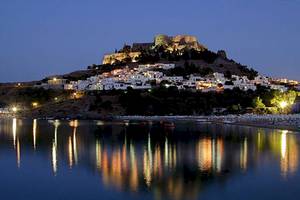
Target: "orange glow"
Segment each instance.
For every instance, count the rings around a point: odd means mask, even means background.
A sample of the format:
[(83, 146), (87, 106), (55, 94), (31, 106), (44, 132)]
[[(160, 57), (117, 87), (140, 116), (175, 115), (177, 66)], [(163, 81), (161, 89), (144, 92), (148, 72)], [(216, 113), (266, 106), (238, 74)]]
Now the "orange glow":
[(71, 136), (69, 136), (68, 141), (68, 153), (69, 163), (69, 167), (72, 168), (73, 164), (73, 153), (72, 140)]
[(36, 148), (36, 135), (37, 125), (37, 121), (35, 118), (33, 121), (33, 143), (34, 151)]
[(245, 170), (247, 169), (248, 153), (248, 148), (247, 137), (246, 139), (245, 137), (244, 142), (241, 146), (240, 155), (240, 165), (241, 169)]
[(138, 168), (136, 159), (135, 155), (135, 151), (133, 146), (134, 145), (130, 144), (130, 155), (131, 165), (130, 182), (129, 184), (132, 191), (136, 191), (138, 186)]
[(197, 145), (196, 152), (197, 157), (198, 161), (198, 166), (201, 171), (206, 171), (211, 169), (212, 165), (212, 141), (209, 139), (200, 139)]
[(299, 163), (298, 162), (299, 154), (298, 152), (297, 141), (294, 135), (289, 135), (288, 136), (287, 131), (283, 131), (281, 135), (281, 155), (280, 164), (282, 176), (285, 178), (289, 173), (292, 174), (296, 172), (298, 168)]
[(20, 142), (18, 138), (17, 143), (16, 153), (17, 157), (17, 167), (20, 168), (21, 160), (20, 146)]
[(101, 153), (102, 155), (102, 150), (100, 141), (96, 140), (96, 148), (95, 146), (96, 150), (96, 167), (99, 171), (101, 168), (102, 161), (102, 157)]

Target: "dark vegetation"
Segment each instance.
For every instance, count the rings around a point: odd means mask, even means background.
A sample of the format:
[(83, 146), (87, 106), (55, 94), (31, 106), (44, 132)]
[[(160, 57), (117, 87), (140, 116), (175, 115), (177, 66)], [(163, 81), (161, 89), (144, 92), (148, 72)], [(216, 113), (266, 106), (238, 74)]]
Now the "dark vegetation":
[(143, 63), (153, 63), (161, 61), (168, 61), (170, 62), (183, 60), (187, 61), (188, 60), (202, 60), (206, 62), (211, 64), (218, 58), (217, 54), (208, 50), (202, 51), (198, 51), (193, 49), (175, 50), (171, 52), (170, 51), (166, 51), (162, 46), (158, 48), (146, 50), (142, 50), (141, 53), (140, 57), (138, 58), (138, 62)]
[(183, 67), (177, 67), (167, 70), (160, 70), (165, 74), (169, 76), (183, 76), (185, 77), (191, 74), (199, 75), (204, 77), (205, 76), (213, 73), (214, 72), (211, 68), (207, 67), (200, 68), (198, 67), (193, 63), (185, 62)]
[(52, 101), (56, 98), (59, 100), (65, 99), (70, 96), (71, 92), (67, 91), (57, 90), (46, 90), (42, 88), (34, 88), (30, 87), (20, 88), (11, 87), (13, 88), (2, 89), (1, 88), (2, 92), (0, 95), (0, 107), (3, 107), (16, 104), (27, 106), (29, 106), (34, 102), (38, 102), (39, 104), (43, 104), (48, 103)]
[[(253, 112), (262, 108), (262, 104), (267, 107), (272, 107), (272, 101), (278, 92), (265, 87), (259, 86), (256, 91), (249, 90), (243, 91), (237, 88), (230, 90), (226, 90), (222, 92), (203, 92), (189, 89), (185, 90), (179, 90), (175, 87), (171, 87), (167, 88), (163, 86), (158, 86), (150, 90), (134, 90), (130, 88), (126, 91), (119, 91), (115, 90), (109, 91), (90, 91), (85, 93), (81, 98), (77, 99), (72, 98), (72, 93), (61, 90), (48, 90), (32, 88), (25, 88), (11, 89), (7, 91), (2, 90), (0, 97), (0, 107), (18, 105), (27, 110), (33, 109), (36, 117), (44, 117), (48, 116), (63, 117), (105, 116), (122, 115), (199, 115), (222, 114), (242, 114), (248, 112)], [(38, 102), (39, 106), (36, 108), (31, 107), (32, 102)], [(261, 99), (263, 103), (254, 103), (257, 98)], [(269, 109), (263, 109), (264, 113), (268, 113)], [(90, 115), (91, 113), (97, 115)]]
[(222, 93), (217, 93), (213, 92), (203, 93), (199, 91), (183, 90), (179, 90), (174, 87), (166, 88), (161, 87), (154, 89), (150, 92), (144, 92), (130, 89), (128, 92), (120, 95), (119, 101), (126, 111), (126, 114), (131, 115), (199, 115), (212, 114), (214, 108), (226, 108), (226, 113), (245, 113), (249, 108), (253, 106), (253, 98), (257, 96), (264, 96), (264, 100), (268, 105), (273, 97), (273, 91), (268, 90), (265, 88), (260, 88), (255, 92), (251, 90), (247, 91), (242, 91), (238, 89), (226, 90)]

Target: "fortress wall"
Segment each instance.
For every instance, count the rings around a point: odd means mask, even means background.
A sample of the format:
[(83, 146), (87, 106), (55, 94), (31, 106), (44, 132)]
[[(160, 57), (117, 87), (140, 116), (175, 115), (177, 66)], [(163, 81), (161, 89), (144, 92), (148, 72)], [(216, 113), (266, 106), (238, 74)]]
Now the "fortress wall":
[(112, 64), (116, 61), (121, 61), (123, 60), (129, 56), (132, 60), (132, 62), (134, 62), (136, 58), (140, 55), (140, 52), (131, 52), (129, 53), (117, 53), (104, 55), (103, 62), (102, 60), (102, 64)]
[[(154, 37), (154, 44), (156, 46), (166, 46), (166, 50), (173, 51), (173, 49), (177, 49), (178, 50), (186, 48), (193, 49), (195, 49), (199, 51), (203, 51), (207, 48), (201, 44), (200, 44), (195, 36), (185, 35), (178, 35), (173, 37), (161, 34)], [(133, 60), (131, 61), (134, 62), (136, 58), (140, 55), (139, 48), (143, 49), (144, 48), (149, 48), (151, 47), (153, 43), (134, 43), (131, 49), (134, 52), (126, 53), (120, 53), (108, 54), (104, 56), (102, 64), (112, 64), (116, 61), (121, 61), (129, 57)]]

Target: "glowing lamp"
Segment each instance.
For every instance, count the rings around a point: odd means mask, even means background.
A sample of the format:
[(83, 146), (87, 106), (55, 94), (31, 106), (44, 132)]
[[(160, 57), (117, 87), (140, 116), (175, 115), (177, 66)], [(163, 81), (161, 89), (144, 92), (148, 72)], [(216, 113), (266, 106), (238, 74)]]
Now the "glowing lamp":
[(19, 111), (18, 110), (18, 108), (14, 106), (13, 108), (12, 106), (12, 111), (15, 112)]
[(288, 103), (285, 101), (283, 101), (279, 103), (279, 106), (283, 109), (288, 106)]

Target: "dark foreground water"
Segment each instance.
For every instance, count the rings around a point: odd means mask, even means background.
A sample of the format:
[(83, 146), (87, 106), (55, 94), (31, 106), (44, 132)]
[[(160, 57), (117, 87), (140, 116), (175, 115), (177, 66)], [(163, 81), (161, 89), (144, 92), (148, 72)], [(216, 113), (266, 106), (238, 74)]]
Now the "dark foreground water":
[(297, 133), (285, 131), (225, 125), (217, 125), (193, 122), (164, 123), (160, 122), (145, 122), (141, 123), (88, 121), (71, 121), (7, 120), (1, 119), (0, 126), (0, 199), (10, 200), (21, 199), (40, 200), (60, 199), (64, 200), (115, 199), (231, 199), (273, 199), (300, 199), (300, 173), (299, 169), (300, 141)]

